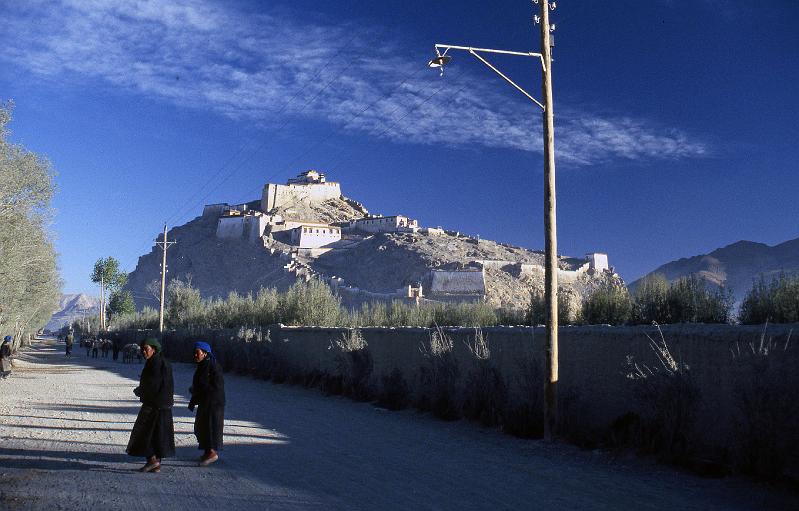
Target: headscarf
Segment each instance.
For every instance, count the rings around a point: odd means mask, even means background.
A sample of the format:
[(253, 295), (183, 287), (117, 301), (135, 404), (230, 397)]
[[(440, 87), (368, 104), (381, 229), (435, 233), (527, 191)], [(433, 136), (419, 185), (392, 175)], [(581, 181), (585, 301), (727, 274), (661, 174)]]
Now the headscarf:
[(148, 338), (143, 341), (142, 340), (141, 346), (148, 345), (154, 348), (156, 352), (156, 354), (160, 353), (162, 349), (162, 346), (158, 340), (154, 338)]
[(207, 353), (210, 360), (214, 360), (214, 356), (212, 352), (211, 346), (207, 343), (205, 342), (199, 341), (194, 343), (194, 349), (199, 349)]

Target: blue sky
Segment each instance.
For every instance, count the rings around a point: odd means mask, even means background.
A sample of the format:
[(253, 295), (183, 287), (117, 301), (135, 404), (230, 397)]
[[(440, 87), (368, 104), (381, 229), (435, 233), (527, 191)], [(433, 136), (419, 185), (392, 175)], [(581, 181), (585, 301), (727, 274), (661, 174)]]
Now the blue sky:
[[(0, 99), (15, 101), (12, 140), (50, 158), (58, 175), (54, 228), (66, 292), (97, 292), (88, 277), (95, 259), (113, 254), (130, 271), (164, 225), (181, 225), (200, 213), (203, 203), (253, 201), (266, 181), (279, 182), (311, 167), (342, 183), (343, 192), (378, 213), (410, 215), (425, 225), (440, 226), (532, 248), (543, 248), (541, 115), (535, 106), (467, 54), (457, 54), (444, 76), (424, 67), (435, 42), (523, 51), (540, 50), (530, 1), (397, 1), (373, 2), (161, 0), (130, 2), (96, 0), (26, 1), (0, 0), (4, 14), (0, 40)], [(761, 2), (711, 0), (675, 1), (560, 0), (551, 18), (556, 24), (554, 80), (559, 253), (576, 256), (601, 250), (628, 282), (670, 260), (695, 255), (743, 239), (775, 244), (799, 236), (796, 163), (799, 158), (799, 58), (799, 3), (790, 0)], [(540, 68), (533, 59), (497, 56), (492, 62), (540, 97)]]

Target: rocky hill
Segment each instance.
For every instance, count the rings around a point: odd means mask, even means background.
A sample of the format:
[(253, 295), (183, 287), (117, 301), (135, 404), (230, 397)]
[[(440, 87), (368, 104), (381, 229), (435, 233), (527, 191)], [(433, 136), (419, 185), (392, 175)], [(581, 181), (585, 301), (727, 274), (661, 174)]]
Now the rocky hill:
[(100, 308), (100, 302), (99, 298), (90, 296), (85, 294), (63, 294), (59, 304), (59, 309), (55, 312), (44, 329), (54, 331), (67, 324), (71, 323), (75, 320), (93, 316), (99, 314)]
[[(241, 293), (256, 292), (263, 286), (284, 290), (298, 280), (321, 278), (339, 290), (344, 304), (355, 306), (365, 301), (398, 299), (402, 296), (397, 290), (420, 284), (427, 299), (433, 270), (479, 272), (485, 287), (479, 297), (499, 307), (522, 308), (528, 303), (530, 290), (543, 288), (543, 253), (438, 229), (421, 229), (376, 233), (346, 231), (341, 240), (319, 249), (301, 249), (291, 245), (288, 230), (275, 231), (268, 225), (263, 238), (217, 238), (217, 225), (221, 212), (201, 216), (169, 232), (169, 239), (178, 242), (169, 249), (168, 272), (169, 279), (189, 280), (205, 297), (224, 297), (232, 291)], [(270, 218), (280, 217), (283, 221), (296, 221), (344, 224), (348, 221), (365, 217), (368, 213), (360, 203), (342, 196), (319, 203), (304, 201), (286, 204), (267, 212)], [(133, 294), (139, 307), (157, 305), (156, 294), (152, 292), (159, 279), (161, 251), (155, 247), (150, 253), (140, 257), (136, 268), (129, 276), (127, 287)], [(561, 257), (562, 283), (578, 299), (604, 278), (619, 278), (604, 272), (587, 271), (588, 265), (584, 259)]]
[[(789, 274), (799, 274), (799, 238), (774, 246), (748, 241), (740, 241), (706, 254), (680, 259), (663, 265), (648, 274), (661, 274), (671, 281), (693, 274), (701, 278), (711, 286), (718, 287), (725, 287), (732, 290), (736, 303), (740, 303), (751, 288), (753, 281), (762, 276), (768, 281), (782, 273)], [(641, 279), (630, 284), (630, 288), (634, 290)]]

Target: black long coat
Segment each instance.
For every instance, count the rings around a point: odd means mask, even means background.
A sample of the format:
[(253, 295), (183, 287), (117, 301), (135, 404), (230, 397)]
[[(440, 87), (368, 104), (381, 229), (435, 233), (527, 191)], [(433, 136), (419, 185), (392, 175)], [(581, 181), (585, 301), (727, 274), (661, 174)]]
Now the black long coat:
[(224, 408), (225, 404), (224, 378), (221, 368), (217, 362), (207, 356), (203, 361), (197, 364), (192, 384), (190, 406), (198, 406), (194, 429), (200, 449), (205, 450), (209, 449), (220, 450), (223, 445)]
[(127, 448), (127, 453), (133, 456), (144, 457), (154, 456), (161, 458), (174, 456), (175, 452), (174, 427), (173, 421), (172, 408), (174, 401), (174, 385), (171, 365), (157, 352), (146, 363), (141, 374), (139, 387), (133, 391), (140, 399), (142, 406), (137, 417)]

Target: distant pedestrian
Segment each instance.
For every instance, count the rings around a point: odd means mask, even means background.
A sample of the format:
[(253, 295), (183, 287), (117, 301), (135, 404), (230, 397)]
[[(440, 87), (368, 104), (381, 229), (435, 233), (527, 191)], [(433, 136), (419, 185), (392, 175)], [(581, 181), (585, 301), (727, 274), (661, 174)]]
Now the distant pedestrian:
[(0, 378), (5, 379), (10, 375), (12, 367), (11, 362), (12, 353), (11, 348), (11, 341), (14, 339), (8, 334), (0, 345)]
[(146, 464), (139, 470), (143, 472), (159, 472), (162, 458), (175, 456), (174, 426), (172, 413), (174, 386), (171, 366), (161, 353), (161, 345), (157, 339), (149, 338), (141, 343), (141, 352), (146, 361), (141, 374), (139, 386), (133, 391), (140, 399), (142, 405), (133, 428), (126, 451), (129, 455), (146, 458)]
[(212, 352), (210, 345), (204, 342), (196, 342), (194, 352), (194, 359), (197, 364), (193, 379), (192, 386), (189, 390), (191, 394), (190, 402), (188, 408), (193, 412), (196, 405), (198, 407), (194, 426), (194, 430), (199, 446), (204, 452), (199, 461), (201, 466), (207, 466), (215, 462), (219, 459), (218, 451), (223, 447), (223, 435), (225, 396), (223, 373)]
[(118, 338), (114, 338), (112, 341), (112, 346), (113, 360), (118, 360), (118, 356), (120, 351), (120, 342)]
[(74, 336), (72, 331), (70, 331), (67, 335), (65, 339), (65, 347), (66, 345), (65, 351), (66, 357), (71, 357), (72, 350), (74, 342)]
[(92, 352), (92, 358), (98, 358), (98, 352), (99, 348), (102, 343), (102, 339), (98, 338), (93, 340), (91, 354)]

